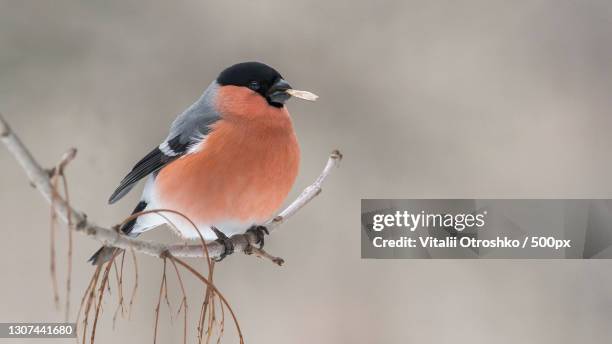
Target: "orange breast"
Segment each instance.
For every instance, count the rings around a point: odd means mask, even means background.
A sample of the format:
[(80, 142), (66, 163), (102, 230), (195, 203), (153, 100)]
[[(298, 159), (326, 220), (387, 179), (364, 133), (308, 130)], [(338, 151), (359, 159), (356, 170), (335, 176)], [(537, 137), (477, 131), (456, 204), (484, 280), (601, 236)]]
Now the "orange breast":
[(294, 182), (298, 172), (300, 152), (295, 134), (287, 110), (270, 107), (266, 105), (251, 110), (268, 111), (266, 119), (256, 118), (245, 118), (234, 116), (231, 111), (214, 125), (198, 152), (190, 154), (176, 160), (161, 170), (156, 179), (155, 186), (159, 206), (180, 211), (197, 223), (213, 224), (229, 220), (245, 222), (249, 221), (262, 222), (273, 216), (287, 196)]

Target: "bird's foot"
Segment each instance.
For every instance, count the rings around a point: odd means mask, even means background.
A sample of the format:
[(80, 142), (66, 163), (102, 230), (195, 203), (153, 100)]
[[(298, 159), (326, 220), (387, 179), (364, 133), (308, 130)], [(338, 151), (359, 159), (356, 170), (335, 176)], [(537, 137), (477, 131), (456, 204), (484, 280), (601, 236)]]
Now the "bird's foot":
[(234, 252), (234, 246), (230, 238), (228, 238), (225, 234), (215, 227), (212, 227), (212, 229), (215, 233), (216, 234), (218, 239), (216, 241), (220, 243), (220, 244), (224, 246), (224, 250), (222, 254), (217, 258), (214, 258), (215, 261), (218, 262), (222, 261), (226, 257)]
[(256, 244), (259, 244), (259, 248), (263, 248), (264, 246), (264, 239), (265, 235), (269, 235), (269, 230), (264, 226), (259, 225), (255, 226), (256, 225), (253, 226), (247, 230), (247, 232), (251, 232), (255, 235), (257, 239)]

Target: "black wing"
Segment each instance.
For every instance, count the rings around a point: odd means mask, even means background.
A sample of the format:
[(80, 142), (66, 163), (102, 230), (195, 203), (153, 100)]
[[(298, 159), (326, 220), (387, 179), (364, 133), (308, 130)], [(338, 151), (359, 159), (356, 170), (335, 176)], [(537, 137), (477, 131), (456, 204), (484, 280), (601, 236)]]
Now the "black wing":
[(149, 153), (134, 166), (131, 172), (124, 177), (120, 184), (110, 197), (108, 203), (112, 204), (119, 200), (133, 188), (138, 181), (152, 173), (157, 172), (166, 165), (176, 159), (185, 154), (193, 142), (181, 143), (178, 136), (173, 139), (165, 143), (166, 147), (163, 152), (158, 146)]

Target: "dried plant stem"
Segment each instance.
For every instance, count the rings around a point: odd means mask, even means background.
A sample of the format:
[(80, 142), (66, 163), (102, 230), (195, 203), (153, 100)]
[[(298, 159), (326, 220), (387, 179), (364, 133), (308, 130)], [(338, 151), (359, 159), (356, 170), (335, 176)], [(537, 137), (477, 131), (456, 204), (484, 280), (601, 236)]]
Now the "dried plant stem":
[(233, 310), (226, 299), (213, 284), (209, 284), (209, 280), (202, 275), (196, 270), (188, 264), (178, 258), (168, 255), (167, 257), (173, 260), (177, 263), (182, 266), (190, 272), (204, 283), (216, 293), (220, 299), (225, 305), (229, 311), (232, 317), (238, 333), (240, 339), (240, 343), (244, 344), (243, 335), (238, 321)]
[(81, 313), (82, 309), (83, 311), (83, 307), (85, 304), (86, 300), (88, 300), (90, 296), (90, 291), (92, 287), (95, 287), (95, 284), (97, 280), (96, 276), (99, 272), (101, 268), (102, 267), (97, 267), (94, 273), (90, 279), (88, 286), (85, 291), (82, 298), (77, 315), (76, 323), (78, 327)]
[(159, 319), (160, 308), (162, 297), (163, 297), (164, 289), (167, 289), (166, 282), (166, 264), (167, 262), (165, 258), (163, 260), (163, 272), (160, 287), (159, 295), (157, 305), (155, 309), (155, 322), (154, 333), (153, 344), (157, 343), (157, 335)]
[(221, 311), (221, 321), (219, 327), (219, 332), (216, 343), (219, 344), (224, 333), (225, 327), (225, 312), (223, 303), (219, 300), (219, 303)]
[(97, 306), (95, 312), (94, 322), (92, 328), (90, 340), (90, 344), (94, 344), (97, 325), (100, 311), (102, 307), (102, 302), (104, 294), (104, 290), (108, 283), (109, 273), (111, 268), (114, 263), (114, 258), (115, 260), (116, 252), (111, 259), (111, 260), (107, 262), (102, 280), (99, 287), (98, 296), (98, 301)]
[(124, 306), (123, 283), (123, 272), (125, 257), (125, 251), (121, 251), (121, 264), (119, 270), (117, 267), (116, 260), (114, 265), (117, 283), (118, 295), (118, 301), (116, 309), (113, 316), (113, 329), (115, 328), (116, 320), (120, 310), (123, 317), (124, 313)]
[(138, 267), (136, 255), (134, 250), (130, 249), (131, 254), (134, 265), (134, 283), (130, 299), (128, 311), (128, 318), (130, 318), (131, 317), (132, 307), (133, 306), (137, 291), (138, 287), (138, 281), (139, 277), (138, 272)]
[[(68, 217), (68, 228), (67, 226), (68, 237), (67, 267), (66, 285), (65, 304), (65, 320), (67, 323), (69, 319), (70, 309), (70, 297), (71, 291), (72, 269), (73, 243), (73, 226), (71, 213)], [(67, 181), (62, 167), (60, 173), (64, 187), (64, 194), (66, 202), (68, 205), (70, 204), (70, 200)], [(68, 211), (70, 212), (71, 207), (69, 206)]]
[(211, 339), (214, 327), (215, 321), (216, 323), (215, 312), (215, 308), (214, 295), (211, 299), (212, 301), (210, 305), (209, 311), (208, 326), (206, 333), (207, 334), (206, 343), (207, 344), (209, 344)]
[(57, 276), (56, 263), (56, 251), (55, 249), (56, 237), (57, 215), (54, 206), (57, 198), (57, 194), (58, 182), (57, 173), (54, 173), (51, 179), (51, 183), (53, 190), (53, 195), (50, 207), (50, 271), (52, 283), (52, 289), (54, 304), (56, 308), (59, 308), (59, 297)]
[(179, 271), (174, 260), (170, 259), (171, 263), (172, 263), (175, 270), (180, 287), (183, 295), (181, 303), (177, 312), (177, 317), (180, 313), (182, 309), (184, 312), (184, 329), (183, 327), (184, 334), (183, 339), (184, 337), (183, 344), (187, 344), (187, 313), (188, 311), (187, 296), (183, 282)]
[(83, 322), (83, 330), (82, 334), (83, 342), (81, 343), (86, 344), (86, 338), (88, 323), (89, 314), (91, 307), (92, 302), (95, 302), (95, 292), (98, 280), (102, 267), (101, 265), (96, 268), (93, 276), (91, 281), (90, 288), (86, 291), (87, 297), (85, 307), (83, 314), (84, 315)]
[(214, 266), (215, 268), (214, 261), (209, 271), (208, 281), (210, 282), (206, 285), (205, 292), (205, 296), (201, 307), (199, 319), (198, 324), (198, 343), (201, 344), (203, 338), (204, 330), (204, 323), (206, 318), (207, 310), (210, 300), (212, 296), (212, 289), (207, 286), (213, 283), (212, 282), (214, 271)]

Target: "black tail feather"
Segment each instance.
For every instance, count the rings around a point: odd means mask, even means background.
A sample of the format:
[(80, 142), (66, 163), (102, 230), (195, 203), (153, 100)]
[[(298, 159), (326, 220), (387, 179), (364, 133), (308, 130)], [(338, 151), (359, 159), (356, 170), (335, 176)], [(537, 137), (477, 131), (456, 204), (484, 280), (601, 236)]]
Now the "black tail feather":
[[(90, 257), (88, 261), (93, 265), (97, 265), (102, 264), (110, 260), (115, 252), (120, 250), (116, 248), (103, 246), (98, 250)], [(127, 235), (131, 233), (136, 223), (137, 219), (132, 219), (121, 228), (122, 232)], [(146, 208), (147, 204), (145, 201), (140, 201), (131, 214), (134, 214), (142, 211)]]
[(99, 249), (89, 258), (88, 262), (89, 262), (93, 265), (99, 265), (108, 262), (112, 257), (119, 249), (112, 247), (111, 247), (104, 246)]

